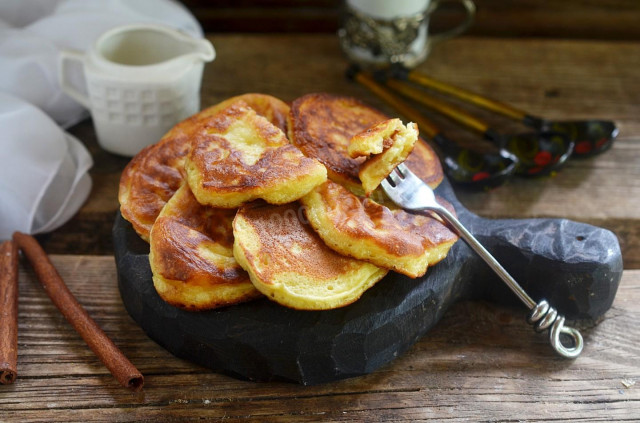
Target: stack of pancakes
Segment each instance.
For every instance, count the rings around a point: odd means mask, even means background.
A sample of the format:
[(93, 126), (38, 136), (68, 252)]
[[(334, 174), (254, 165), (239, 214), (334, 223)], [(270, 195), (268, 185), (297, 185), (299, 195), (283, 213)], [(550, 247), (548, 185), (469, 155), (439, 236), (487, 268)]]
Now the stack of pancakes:
[[(203, 310), (235, 304), (264, 296), (287, 307), (314, 310), (340, 307), (352, 303), (391, 270), (413, 277), (423, 276), (429, 266), (444, 258), (457, 237), (438, 221), (426, 216), (409, 213), (390, 205), (376, 184), (363, 188), (358, 173), (377, 156), (352, 158), (349, 153), (350, 140), (359, 133), (360, 143), (370, 133), (380, 133), (380, 123), (389, 120), (385, 115), (352, 98), (322, 94), (310, 94), (295, 100), (290, 106), (276, 98), (261, 94), (245, 94), (222, 102), (178, 124), (156, 144), (143, 150), (128, 164), (121, 177), (119, 197), (123, 217), (128, 220), (139, 235), (150, 243), (150, 262), (156, 291), (168, 303), (189, 310)], [(422, 141), (418, 141), (410, 155), (411, 147), (391, 148), (395, 139), (404, 139), (404, 128), (395, 121), (385, 124), (384, 150), (401, 151), (409, 167), (433, 188), (442, 180), (442, 169), (433, 151)]]

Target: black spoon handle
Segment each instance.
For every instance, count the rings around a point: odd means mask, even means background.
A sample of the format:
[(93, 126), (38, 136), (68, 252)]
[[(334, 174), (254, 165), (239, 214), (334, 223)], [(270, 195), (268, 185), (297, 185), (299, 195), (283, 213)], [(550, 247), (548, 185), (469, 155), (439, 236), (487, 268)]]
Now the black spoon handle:
[(461, 168), (460, 158), (463, 154), (464, 149), (448, 139), (441, 132), (431, 121), (426, 118), (415, 109), (378, 82), (370, 75), (360, 72), (356, 72), (352, 77), (359, 83), (367, 88), (373, 93), (395, 109), (406, 118), (416, 123), (419, 127), (422, 134), (423, 134), (435, 144), (442, 160), (443, 166), (447, 175), (457, 182), (466, 184), (477, 188), (482, 187), (493, 187), (494, 180), (490, 181), (479, 182), (473, 180), (471, 176), (462, 178), (458, 175)]
[[(491, 130), (488, 124), (463, 110), (433, 97), (421, 90), (417, 89), (406, 83), (395, 79), (388, 79), (386, 85), (402, 95), (426, 106), (446, 116), (464, 126), (472, 130), (481, 134), (486, 137)], [(489, 136), (488, 139), (494, 139)]]
[(373, 77), (367, 74), (359, 72), (353, 78), (395, 109), (406, 118), (416, 123), (419, 127), (421, 133), (431, 140), (439, 147), (445, 158), (450, 157), (454, 159), (460, 155), (462, 148), (445, 137), (438, 127), (414, 108), (405, 102), (382, 85), (375, 81)]
[(418, 124), (421, 132), (428, 138), (433, 139), (440, 135), (440, 131), (433, 123), (423, 116), (415, 109), (380, 84), (375, 81), (373, 77), (366, 73), (359, 72), (353, 77), (357, 82), (364, 86), (388, 104), (393, 107), (401, 114), (410, 120)]
[(524, 121), (528, 114), (512, 106), (480, 95), (462, 88), (440, 81), (416, 71), (409, 71), (404, 76), (407, 80), (423, 86), (434, 89), (441, 92), (486, 109), (503, 115), (518, 121)]

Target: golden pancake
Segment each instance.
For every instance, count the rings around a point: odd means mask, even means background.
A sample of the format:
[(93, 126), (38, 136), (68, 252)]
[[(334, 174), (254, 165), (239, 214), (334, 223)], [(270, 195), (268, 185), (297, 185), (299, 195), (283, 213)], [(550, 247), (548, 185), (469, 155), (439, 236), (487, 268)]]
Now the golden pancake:
[(410, 123), (405, 127), (398, 118), (383, 121), (352, 137), (348, 150), (349, 154), (352, 158), (363, 156), (368, 157), (366, 161), (360, 165), (359, 176), (366, 195), (369, 196), (392, 171), (396, 166), (405, 161), (413, 149), (418, 137), (418, 129), (416, 123)]
[(318, 160), (304, 156), (296, 146), (291, 145), (283, 132), (242, 102), (237, 102), (218, 113), (207, 122), (206, 126), (194, 134), (191, 149), (185, 161), (187, 179), (193, 193), (200, 203), (216, 207), (233, 208), (252, 200), (261, 199), (274, 204), (283, 204), (296, 200), (326, 180), (326, 169)]
[[(388, 120), (387, 116), (373, 108), (353, 98), (321, 93), (306, 95), (295, 100), (292, 104), (289, 116), (289, 140), (306, 155), (317, 159), (326, 166), (329, 178), (357, 193), (362, 193), (363, 189), (358, 175), (360, 167), (365, 158), (351, 158), (348, 153), (349, 142), (353, 136), (380, 122)], [(424, 141), (416, 143), (413, 151), (407, 159), (406, 164), (427, 184), (434, 188), (443, 180), (443, 170), (435, 153)]]
[(255, 287), (272, 300), (290, 308), (310, 310), (330, 309), (344, 306), (358, 299), (364, 291), (371, 287), (386, 274), (387, 270), (362, 261), (343, 256), (328, 248), (309, 225), (302, 222), (303, 216), (301, 205), (297, 202), (279, 206), (270, 205), (262, 202), (255, 202), (240, 208), (233, 223), (234, 241), (234, 255), (242, 267), (248, 272)]
[[(456, 235), (435, 219), (424, 215), (410, 213), (398, 208), (388, 208), (370, 199), (358, 197), (345, 188), (330, 180), (315, 189), (300, 200), (305, 207), (306, 215), (311, 225), (327, 245), (334, 250), (345, 255), (370, 262), (378, 266), (390, 269), (414, 278), (425, 274), (428, 266), (436, 263), (443, 259), (457, 239)], [(452, 206), (442, 199), (437, 200), (453, 212)]]
[(286, 134), (288, 133), (288, 128), (287, 124), (290, 107), (280, 99), (266, 94), (251, 93), (233, 97), (219, 103), (210, 109), (215, 109), (210, 113), (216, 113), (221, 110), (225, 109), (231, 105), (238, 102), (244, 102), (260, 116), (262, 116)]
[(192, 311), (204, 310), (239, 303), (262, 296), (253, 286), (247, 273), (242, 269), (233, 256), (233, 235), (232, 222), (237, 210), (229, 209), (217, 209), (201, 205), (195, 200), (186, 182), (175, 193), (163, 208), (152, 227), (150, 234), (150, 251), (149, 258), (155, 288), (161, 298), (172, 305)]
[(205, 122), (221, 110), (238, 101), (243, 101), (259, 114), (286, 132), (286, 121), (289, 110), (289, 106), (277, 98), (262, 94), (244, 94), (224, 101), (201, 112), (181, 122), (173, 128), (156, 144), (145, 148), (132, 159), (123, 172), (120, 180), (119, 193), (120, 209), (124, 218), (130, 222), (137, 233), (148, 242), (150, 229), (162, 208), (180, 186), (185, 179), (184, 166), (184, 159), (190, 148), (191, 134), (207, 123)]

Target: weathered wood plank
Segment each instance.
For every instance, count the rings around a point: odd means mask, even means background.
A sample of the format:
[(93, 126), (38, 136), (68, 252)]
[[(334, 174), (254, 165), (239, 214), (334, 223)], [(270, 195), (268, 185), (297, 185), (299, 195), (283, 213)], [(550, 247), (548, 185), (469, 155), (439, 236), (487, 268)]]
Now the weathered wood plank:
[(627, 387), (623, 384), (640, 380), (640, 271), (626, 271), (613, 307), (598, 326), (583, 329), (586, 344), (584, 354), (575, 361), (564, 360), (553, 354), (544, 336), (535, 334), (524, 320), (524, 310), (479, 302), (463, 302), (451, 309), (440, 323), (407, 353), (386, 367), (370, 375), (325, 385), (306, 387), (285, 383), (252, 383), (217, 374), (173, 357), (146, 337), (125, 312), (118, 294), (113, 257), (53, 256), (52, 260), (72, 291), (94, 319), (145, 375), (145, 391), (137, 394), (120, 387), (51, 304), (29, 268), (21, 265), (20, 286), (18, 379), (15, 384), (0, 387), (0, 413), (2, 421), (181, 421), (207, 418), (240, 421), (304, 422), (309, 421), (424, 421), (430, 418), (445, 421), (518, 421), (580, 420), (585, 421), (634, 421), (640, 413), (640, 390), (637, 385)]

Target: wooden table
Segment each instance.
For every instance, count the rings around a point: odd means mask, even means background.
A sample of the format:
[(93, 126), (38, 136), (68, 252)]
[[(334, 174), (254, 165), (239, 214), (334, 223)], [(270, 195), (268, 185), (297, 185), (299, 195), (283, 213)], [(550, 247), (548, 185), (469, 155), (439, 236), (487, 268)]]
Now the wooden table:
[[(535, 335), (524, 321), (524, 310), (479, 302), (460, 302), (404, 356), (370, 375), (309, 388), (287, 383), (256, 383), (232, 379), (176, 358), (147, 338), (126, 313), (119, 298), (110, 231), (117, 208), (117, 182), (128, 159), (106, 153), (97, 146), (90, 120), (70, 130), (88, 146), (95, 160), (92, 195), (75, 218), (55, 232), (39, 238), (67, 283), (84, 307), (146, 377), (145, 391), (136, 394), (120, 387), (52, 305), (28, 266), (21, 265), (19, 323), (19, 377), (14, 385), (0, 387), (0, 421), (178, 421), (208, 418), (235, 421), (363, 421), (482, 420), (499, 421), (538, 420), (639, 421), (640, 409), (640, 373), (640, 181), (640, 43), (462, 38), (437, 46), (421, 69), (445, 80), (479, 91), (543, 116), (562, 118), (603, 118), (616, 120), (621, 132), (612, 150), (592, 159), (573, 160), (556, 176), (543, 179), (516, 179), (495, 191), (479, 193), (457, 192), (460, 199), (472, 211), (490, 218), (564, 217), (608, 228), (618, 235), (623, 251), (625, 271), (614, 306), (597, 326), (583, 328), (586, 344), (583, 354), (574, 362), (555, 357), (543, 336)], [(393, 112), (361, 87), (344, 79), (345, 61), (333, 35), (294, 35), (260, 36), (226, 35), (210, 37), (218, 52), (217, 60), (205, 68), (202, 91), (202, 107), (244, 92), (265, 92), (289, 101), (305, 93), (323, 91), (354, 95), (393, 115)], [(439, 116), (428, 114), (451, 137), (467, 144), (477, 140)], [(479, 113), (496, 125), (508, 125), (501, 118)]]

